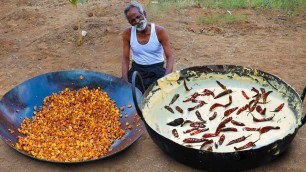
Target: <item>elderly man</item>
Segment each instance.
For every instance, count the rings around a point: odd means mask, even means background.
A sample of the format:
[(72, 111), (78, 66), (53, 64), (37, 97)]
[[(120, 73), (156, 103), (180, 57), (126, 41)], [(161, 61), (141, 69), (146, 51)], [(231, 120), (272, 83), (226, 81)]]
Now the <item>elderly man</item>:
[[(144, 82), (145, 90), (153, 83), (160, 78), (172, 72), (173, 68), (174, 58), (171, 51), (169, 39), (165, 29), (161, 26), (156, 25), (153, 23), (148, 23), (146, 13), (138, 2), (134, 1), (127, 5), (127, 6), (124, 10), (124, 14), (127, 20), (131, 26), (127, 27), (123, 33), (123, 47), (122, 70), (122, 79), (131, 83), (133, 71), (138, 71), (142, 77)], [(130, 58), (130, 50), (132, 53), (132, 60), (133, 60), (131, 68), (129, 70)], [(164, 65), (165, 59), (164, 54), (166, 58), (166, 65)]]

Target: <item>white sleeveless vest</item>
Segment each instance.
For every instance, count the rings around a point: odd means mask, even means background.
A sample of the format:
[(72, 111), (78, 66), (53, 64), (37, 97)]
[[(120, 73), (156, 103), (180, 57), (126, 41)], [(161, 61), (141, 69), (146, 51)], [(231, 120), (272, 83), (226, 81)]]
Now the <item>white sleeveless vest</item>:
[(163, 48), (161, 44), (158, 39), (155, 29), (155, 24), (151, 22), (151, 32), (149, 40), (146, 44), (143, 45), (138, 43), (136, 32), (136, 27), (132, 26), (130, 42), (130, 46), (132, 51), (132, 58), (137, 64), (144, 65), (149, 65), (162, 62), (164, 61), (163, 52)]

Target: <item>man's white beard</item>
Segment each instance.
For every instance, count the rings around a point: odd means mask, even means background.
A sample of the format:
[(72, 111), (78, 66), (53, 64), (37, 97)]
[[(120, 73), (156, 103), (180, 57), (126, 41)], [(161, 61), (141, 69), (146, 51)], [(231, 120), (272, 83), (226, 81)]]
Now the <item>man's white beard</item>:
[(139, 22), (140, 23), (136, 25), (137, 32), (138, 31), (142, 31), (146, 28), (147, 22), (146, 18), (145, 18)]

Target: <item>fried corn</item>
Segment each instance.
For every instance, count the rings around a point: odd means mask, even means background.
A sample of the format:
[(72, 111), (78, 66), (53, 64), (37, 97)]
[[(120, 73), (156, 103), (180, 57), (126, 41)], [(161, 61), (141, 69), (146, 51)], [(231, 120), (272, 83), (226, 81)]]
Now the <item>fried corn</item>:
[(101, 91), (99, 88), (90, 90), (86, 87), (84, 87), (77, 91), (72, 91), (66, 89), (58, 94), (54, 94), (44, 99), (43, 106), (36, 112), (31, 121), (29, 118), (25, 118), (18, 130), (21, 133), (25, 135), (25, 137), (19, 136), (16, 144), (16, 148), (25, 152), (37, 158), (53, 161), (69, 162), (76, 161), (83, 161), (97, 158), (109, 152), (112, 144), (116, 139), (120, 139), (125, 134), (125, 130), (121, 129), (121, 124), (119, 120), (120, 116), (119, 110), (116, 106), (114, 101), (109, 98), (106, 92)]

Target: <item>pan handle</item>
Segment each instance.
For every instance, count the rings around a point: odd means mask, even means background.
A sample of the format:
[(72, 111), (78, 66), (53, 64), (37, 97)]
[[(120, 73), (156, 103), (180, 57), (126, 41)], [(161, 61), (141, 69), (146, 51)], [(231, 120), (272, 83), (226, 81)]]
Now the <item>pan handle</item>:
[[(306, 86), (305, 86), (303, 91), (300, 97), (302, 102), (303, 103), (306, 93)], [(302, 120), (302, 124), (303, 126), (306, 122), (306, 114), (305, 114)]]
[(138, 80), (140, 80), (141, 90), (143, 94), (145, 92), (145, 88), (143, 82), (143, 81), (139, 72), (138, 71), (134, 71), (132, 77), (132, 93), (134, 104), (135, 107), (138, 114), (142, 120), (144, 120), (142, 112), (139, 107), (138, 104), (136, 96), (136, 78), (137, 76)]

